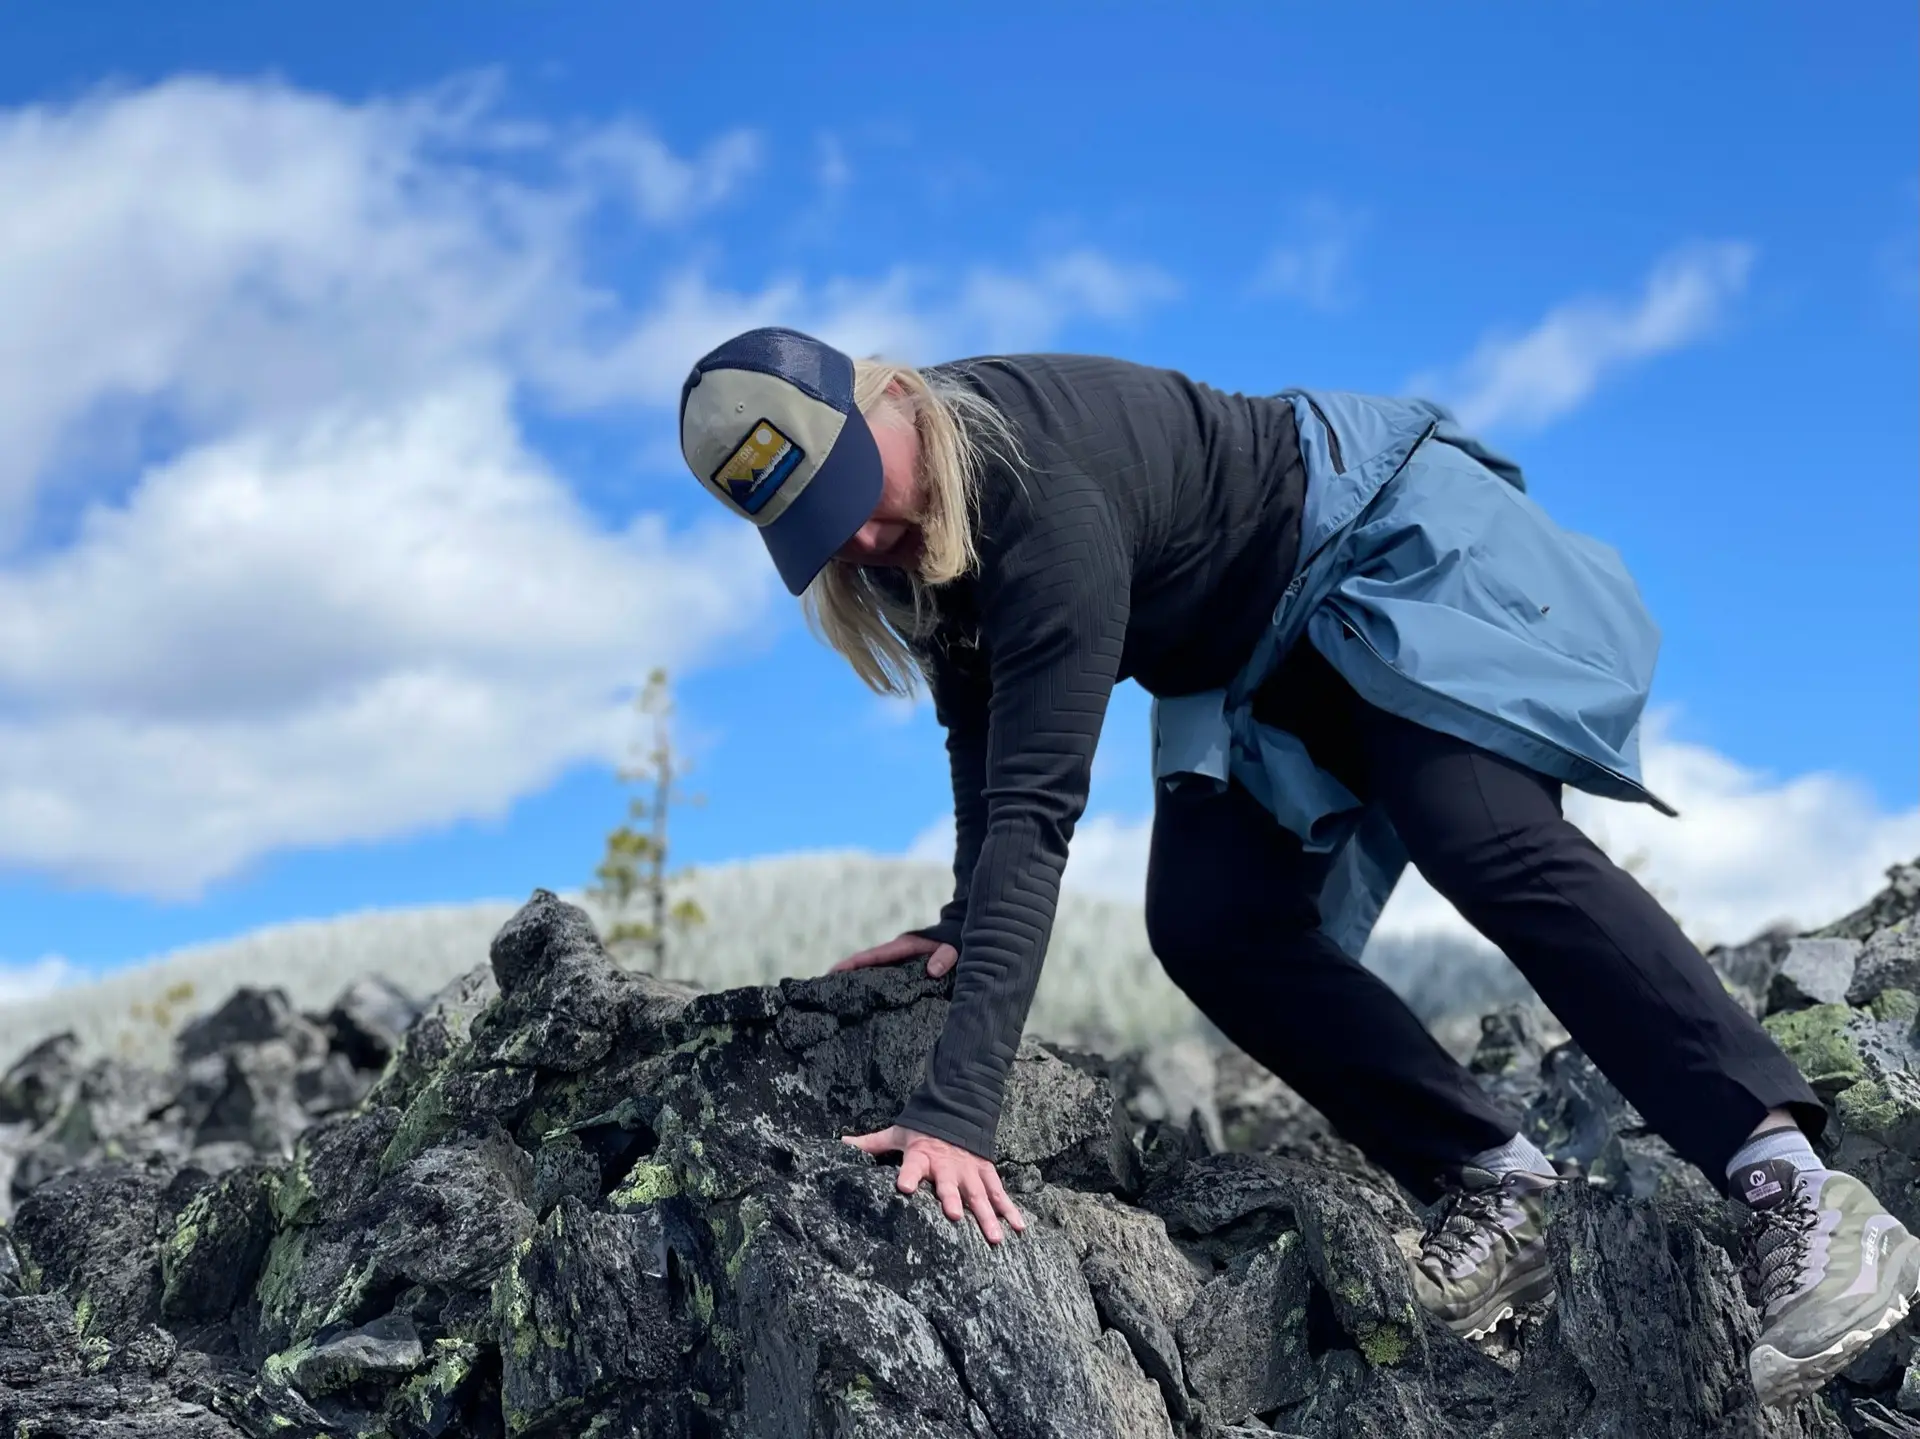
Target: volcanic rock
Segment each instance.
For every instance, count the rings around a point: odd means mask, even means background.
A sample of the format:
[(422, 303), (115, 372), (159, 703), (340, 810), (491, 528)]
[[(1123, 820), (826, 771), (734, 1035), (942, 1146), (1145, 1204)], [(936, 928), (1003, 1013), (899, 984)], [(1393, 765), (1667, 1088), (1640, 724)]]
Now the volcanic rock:
[[(710, 993), (613, 966), (583, 912), (537, 890), (473, 971), (420, 1005), (383, 984), (357, 983), (322, 1015), (296, 1014), (276, 990), (244, 990), (184, 1032), (169, 1072), (80, 1059), (69, 1036), (36, 1046), (0, 1078), (14, 1222), (0, 1229), (0, 1433), (190, 1436), (645, 1436), (649, 1439), (1027, 1439), (1033, 1436), (1247, 1439), (1251, 1436), (1837, 1436), (1910, 1432), (1920, 1392), (1911, 1333), (1897, 1328), (1817, 1396), (1778, 1413), (1757, 1408), (1744, 1366), (1758, 1324), (1739, 1280), (1740, 1219), (1534, 1005), (1486, 1015), (1471, 1067), (1569, 1177), (1550, 1202), (1549, 1248), (1560, 1297), (1469, 1345), (1416, 1304), (1402, 1251), (1427, 1216), (1277, 1078), (1219, 1039), (1107, 1056), (1028, 1037), (1013, 1057), (997, 1166), (1027, 1225), (994, 1246), (929, 1192), (900, 1193), (895, 1156), (870, 1157), (842, 1140), (892, 1123), (943, 1027), (953, 980), (896, 965)], [(1832, 1104), (1822, 1150), (1920, 1227), (1920, 971), (1907, 930), (1920, 899), (1896, 886), (1842, 933), (1767, 936), (1709, 957)]]

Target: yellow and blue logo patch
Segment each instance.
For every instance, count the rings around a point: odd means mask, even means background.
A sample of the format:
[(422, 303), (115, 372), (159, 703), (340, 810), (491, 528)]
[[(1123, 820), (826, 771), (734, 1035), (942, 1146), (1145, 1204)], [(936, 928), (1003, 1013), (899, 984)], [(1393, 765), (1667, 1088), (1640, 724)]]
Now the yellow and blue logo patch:
[(805, 457), (804, 452), (771, 422), (763, 418), (750, 428), (742, 442), (713, 475), (713, 483), (747, 514), (757, 514)]

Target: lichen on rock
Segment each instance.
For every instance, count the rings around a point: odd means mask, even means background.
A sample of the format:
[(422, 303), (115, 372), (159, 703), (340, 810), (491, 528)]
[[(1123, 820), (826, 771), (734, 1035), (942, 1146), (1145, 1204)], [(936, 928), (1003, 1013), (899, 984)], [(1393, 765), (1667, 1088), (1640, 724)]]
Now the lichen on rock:
[[(1560, 1302), (1523, 1313), (1479, 1345), (1457, 1340), (1417, 1307), (1401, 1248), (1421, 1213), (1295, 1095), (1236, 1049), (1107, 1055), (1029, 1036), (1014, 1057), (1000, 1131), (1000, 1171), (1028, 1223), (997, 1246), (841, 1138), (893, 1122), (944, 1023), (953, 985), (905, 964), (710, 993), (615, 968), (582, 912), (541, 890), (499, 932), (484, 965), (418, 1005), (389, 987), (361, 987), (320, 1016), (299, 1016), (266, 991), (241, 995), (197, 1026), (170, 1074), (86, 1064), (56, 1036), (0, 1077), (0, 1105), (15, 1118), (14, 1224), (0, 1227), (0, 1432), (71, 1432), (118, 1415), (152, 1436), (645, 1436), (649, 1439), (1025, 1439), (1029, 1436), (1234, 1439), (1265, 1433), (1347, 1436), (1799, 1436), (1886, 1433), (1920, 1392), (1904, 1328), (1816, 1397), (1778, 1415), (1755, 1408), (1743, 1365), (1756, 1325), (1736, 1275), (1738, 1225), (1711, 1183), (1680, 1163), (1596, 1068), (1524, 1007), (1488, 1016), (1474, 1069), (1554, 1158), (1586, 1178), (1555, 1193), (1548, 1234)], [(1777, 934), (1709, 957), (1834, 1107), (1826, 1153), (1867, 1180), (1910, 1224), (1920, 1220), (1920, 1064), (1906, 902), (1896, 895), (1823, 943)]]
[(1763, 1022), (1768, 1031), (1820, 1094), (1830, 1098), (1867, 1076), (1867, 1066), (1849, 1030), (1856, 1012), (1843, 1002), (1821, 1004), (1771, 1015)]

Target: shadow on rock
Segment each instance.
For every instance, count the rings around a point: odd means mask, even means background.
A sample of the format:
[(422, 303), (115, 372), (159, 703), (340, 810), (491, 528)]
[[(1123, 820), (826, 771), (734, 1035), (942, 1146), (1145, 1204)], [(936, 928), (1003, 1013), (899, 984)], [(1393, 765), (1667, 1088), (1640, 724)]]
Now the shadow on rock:
[[(1552, 1202), (1549, 1237), (1560, 1297), (1474, 1345), (1455, 1339), (1416, 1305), (1400, 1246), (1424, 1216), (1280, 1081), (1218, 1039), (1108, 1056), (1028, 1038), (1013, 1064), (999, 1137), (1001, 1173), (1030, 1222), (997, 1247), (841, 1138), (892, 1123), (945, 1022), (952, 982), (900, 965), (708, 994), (612, 965), (584, 913), (539, 890), (496, 936), (488, 962), (420, 1005), (382, 985), (356, 985), (323, 1015), (296, 1014), (276, 991), (244, 991), (182, 1033), (176, 1065), (163, 1074), (81, 1057), (69, 1035), (38, 1045), (0, 1079), (12, 1222), (0, 1232), (0, 1432), (201, 1436), (683, 1436), (687, 1439), (1148, 1439), (1312, 1436), (1780, 1436), (1920, 1433), (1920, 1373), (1899, 1330), (1817, 1397), (1784, 1414), (1758, 1410), (1744, 1368), (1757, 1323), (1740, 1286), (1735, 1215), (1704, 1178), (1683, 1168), (1590, 1063), (1526, 1008), (1488, 1015), (1473, 1067), (1572, 1176)], [(1887, 898), (1822, 936), (1771, 936), (1712, 958), (1835, 1106), (1828, 1148), (1914, 1223), (1920, 1135), (1920, 1055), (1912, 1038), (1920, 973), (1898, 876)]]

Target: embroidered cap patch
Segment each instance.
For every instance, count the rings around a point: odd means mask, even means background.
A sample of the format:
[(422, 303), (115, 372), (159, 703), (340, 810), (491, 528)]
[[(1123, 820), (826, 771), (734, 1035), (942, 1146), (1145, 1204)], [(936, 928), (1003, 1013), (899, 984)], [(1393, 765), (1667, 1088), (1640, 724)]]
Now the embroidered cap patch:
[(757, 513), (804, 458), (804, 452), (769, 420), (761, 418), (748, 432), (740, 444), (714, 474), (713, 481), (737, 505), (749, 514)]

